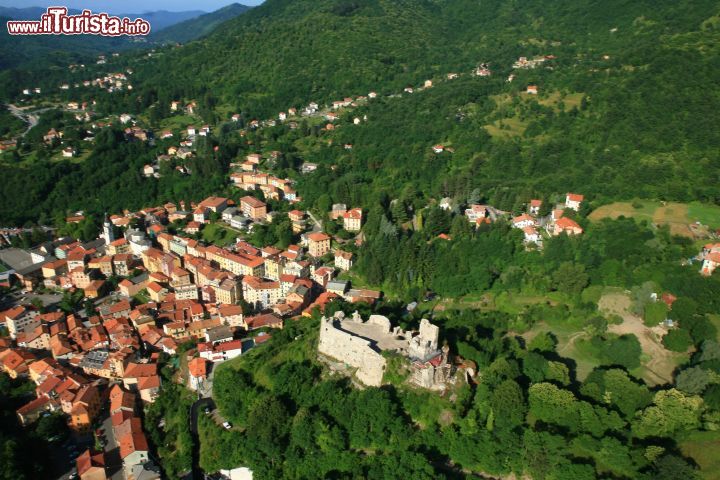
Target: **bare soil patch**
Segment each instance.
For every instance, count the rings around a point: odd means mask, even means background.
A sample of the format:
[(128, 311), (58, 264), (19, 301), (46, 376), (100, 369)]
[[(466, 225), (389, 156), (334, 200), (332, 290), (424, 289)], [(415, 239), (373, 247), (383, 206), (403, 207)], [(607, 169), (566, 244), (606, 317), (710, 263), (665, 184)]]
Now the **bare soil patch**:
[(603, 295), (598, 304), (599, 308), (603, 313), (619, 315), (624, 320), (621, 324), (609, 326), (608, 331), (620, 335), (633, 334), (638, 338), (643, 352), (649, 359), (643, 363), (644, 371), (643, 378), (650, 386), (672, 383), (672, 373), (676, 366), (678, 360), (683, 357), (683, 354), (672, 352), (664, 348), (661, 342), (662, 338), (667, 331), (663, 326), (650, 327), (646, 326), (641, 318), (630, 311), (631, 301), (628, 295), (621, 293), (611, 293)]

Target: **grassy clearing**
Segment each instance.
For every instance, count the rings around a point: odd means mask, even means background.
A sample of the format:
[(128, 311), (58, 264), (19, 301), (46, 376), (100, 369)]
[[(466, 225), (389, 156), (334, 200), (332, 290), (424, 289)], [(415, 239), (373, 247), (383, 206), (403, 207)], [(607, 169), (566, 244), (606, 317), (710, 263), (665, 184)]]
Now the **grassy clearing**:
[(681, 451), (686, 455), (692, 458), (701, 467), (700, 476), (706, 480), (720, 480), (720, 432), (702, 431), (696, 431), (689, 434), (679, 443)]
[(713, 325), (714, 325), (718, 332), (717, 337), (718, 341), (720, 341), (720, 314), (712, 314), (708, 315), (709, 319)]
[(636, 200), (632, 202), (617, 202), (599, 207), (589, 215), (590, 220), (597, 221), (603, 218), (617, 218), (621, 216), (634, 218), (638, 220), (645, 220), (660, 225), (668, 225), (673, 234), (694, 237), (688, 225), (697, 221), (714, 228), (720, 227), (720, 206), (703, 204), (696, 202), (688, 204), (672, 202), (664, 202), (644, 200)]
[(306, 361), (315, 362), (316, 357), (317, 339), (319, 333), (318, 322), (309, 319), (303, 318), (299, 320), (289, 320), (289, 322), (301, 322), (303, 333), (289, 343), (276, 344), (275, 339), (271, 339), (269, 342), (252, 349), (246, 354), (221, 364), (218, 368), (231, 368), (237, 370), (242, 370), (252, 375), (255, 382), (267, 388), (272, 388), (271, 380), (272, 374), (285, 363), (292, 362), (302, 362)]
[(179, 130), (185, 129), (189, 125), (194, 125), (197, 127), (201, 126), (202, 122), (199, 118), (189, 115), (175, 115), (170, 117), (163, 120), (160, 124), (160, 129)]
[(702, 204), (698, 202), (691, 202), (688, 206), (688, 216), (693, 221), (698, 221), (712, 228), (720, 228), (720, 206), (716, 205), (712, 205)]
[(528, 126), (528, 122), (525, 122), (517, 118), (505, 118), (484, 126), (489, 135), (495, 138), (508, 138), (522, 136)]
[(553, 108), (556, 112), (560, 112), (560, 107), (562, 102), (562, 111), (569, 111), (575, 108), (579, 108), (581, 104), (584, 94), (580, 93), (563, 94), (560, 92), (554, 91), (545, 96), (538, 99), (538, 103), (545, 106)]
[(236, 231), (219, 223), (212, 223), (205, 226), (202, 231), (202, 236), (205, 241), (216, 245), (222, 247), (226, 246), (235, 242), (236, 238), (239, 236), (239, 232)]

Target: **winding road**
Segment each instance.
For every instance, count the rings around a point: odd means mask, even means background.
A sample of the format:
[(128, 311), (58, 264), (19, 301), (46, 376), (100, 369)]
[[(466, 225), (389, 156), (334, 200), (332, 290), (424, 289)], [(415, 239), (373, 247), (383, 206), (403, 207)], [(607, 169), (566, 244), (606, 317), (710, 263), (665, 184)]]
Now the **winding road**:
[(202, 470), (199, 465), (200, 451), (200, 443), (198, 429), (198, 420), (200, 412), (204, 411), (205, 407), (215, 410), (215, 404), (212, 398), (206, 397), (198, 400), (191, 406), (190, 419), (190, 424), (189, 426), (193, 444), (192, 455), (192, 480), (201, 480), (205, 478)]
[(26, 113), (24, 109), (12, 104), (6, 104), (7, 107), (10, 113), (24, 122), (28, 124), (28, 126), (21, 136), (25, 137), (29, 131), (37, 125), (39, 120), (39, 114), (51, 108), (46, 108)]

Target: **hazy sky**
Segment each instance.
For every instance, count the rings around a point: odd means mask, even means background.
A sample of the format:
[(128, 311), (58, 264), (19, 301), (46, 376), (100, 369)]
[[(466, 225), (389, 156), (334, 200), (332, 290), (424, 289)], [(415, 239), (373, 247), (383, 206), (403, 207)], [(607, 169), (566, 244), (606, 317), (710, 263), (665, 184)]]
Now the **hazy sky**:
[(121, 13), (140, 13), (148, 11), (162, 10), (175, 11), (200, 10), (210, 12), (232, 3), (239, 3), (247, 5), (259, 5), (263, 0), (53, 0), (0, 0), (0, 6), (23, 8), (28, 7), (67, 6), (68, 8), (81, 9), (86, 8), (96, 12)]

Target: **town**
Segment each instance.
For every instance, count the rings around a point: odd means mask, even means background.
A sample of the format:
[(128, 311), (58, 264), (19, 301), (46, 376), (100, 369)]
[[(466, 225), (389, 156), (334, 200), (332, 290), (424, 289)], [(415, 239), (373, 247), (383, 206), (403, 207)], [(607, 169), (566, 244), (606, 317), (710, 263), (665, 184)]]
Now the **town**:
[[(231, 132), (248, 145), (223, 174), (224, 189), (197, 202), (181, 198), (133, 211), (105, 212), (99, 236), (82, 234), (90, 216), (85, 210), (67, 212), (58, 226), (0, 228), (0, 286), (6, 294), (0, 307), (0, 368), (9, 378), (32, 383), (32, 398), (14, 413), (26, 428), (50, 417), (60, 417), (71, 434), (60, 449), (64, 463), (74, 464), (63, 478), (149, 480), (162, 478), (161, 462), (155, 458), (144, 415), (170, 381), (193, 393), (198, 405), (211, 405), (215, 370), (223, 363), (264, 348), (287, 326), (320, 318), (316, 358), (333, 375), (348, 378), (356, 389), (384, 386), (391, 359), (400, 358), (410, 386), (441, 395), (458, 384), (477, 384), (479, 367), (440, 342), (440, 327), (424, 317), (415, 331), (394, 326), (387, 316), (324, 312), (334, 302), (360, 307), (378, 305), (385, 299), (382, 289), (369, 287), (355, 274), (370, 212), (355, 203), (329, 203), (327, 212), (306, 206), (298, 179), (309, 178), (320, 168), (339, 168), (309, 157), (280, 169), (285, 153), (246, 140), (254, 134), (283, 124), (296, 131), (309, 119), (321, 134), (373, 122), (372, 115), (354, 113), (382, 95), (374, 91), (321, 105), (313, 101), (302, 107), (291, 106), (265, 120), (230, 111), (218, 123), (204, 123), (197, 100), (181, 97), (162, 104), (172, 121), (155, 129), (143, 115), (124, 113), (98, 116), (96, 102), (68, 98), (73, 89), (98, 89), (98, 93), (119, 95), (133, 89), (131, 68), (57, 86), (58, 93), (29, 87), (22, 89), (25, 106), (10, 110), (32, 126), (44, 110), (34, 110), (47, 95), (62, 95), (61, 111), (71, 117), (64, 125), (42, 130), (42, 152), (57, 161), (81, 162), (89, 155), (101, 130), (120, 125), (123, 143), (158, 147), (133, 170), (143, 182), (161, 182), (171, 174), (193, 179), (199, 160), (215, 154), (208, 141), (221, 131)], [(398, 227), (418, 230), (422, 212), (437, 208), (475, 233), (498, 225), (523, 253), (541, 252), (554, 237), (584, 239), (592, 195), (563, 190), (543, 198), (528, 195), (521, 207), (501, 209), (477, 199), (439, 195), (417, 209)], [(710, 276), (720, 264), (720, 243), (707, 243), (689, 263), (700, 262), (699, 275)], [(448, 73), (384, 96), (393, 99), (420, 93), (465, 74)], [(551, 67), (554, 55), (521, 57), (512, 64), (513, 72)], [(457, 146), (439, 142), (422, 147), (440, 160), (452, 157)], [(234, 426), (210, 406), (204, 411), (221, 429), (232, 430)], [(482, 62), (468, 74), (482, 80), (494, 76), (489, 63)], [(531, 99), (541, 94), (536, 82), (522, 85), (517, 94)], [(0, 154), (18, 155), (16, 137), (0, 142)], [(432, 242), (454, 242), (449, 228), (431, 237)], [(422, 299), (434, 298), (433, 292), (424, 291), (404, 309), (410, 313)], [(111, 64), (118, 55), (98, 57), (96, 66)], [(358, 145), (340, 142), (333, 147), (349, 152)], [(670, 294), (664, 292), (662, 302), (671, 308)], [(86, 65), (71, 65), (71, 72), (82, 72)], [(663, 317), (666, 327), (673, 327), (672, 319)], [(163, 371), (172, 365), (171, 380)], [(515, 72), (504, 83), (514, 82)]]

